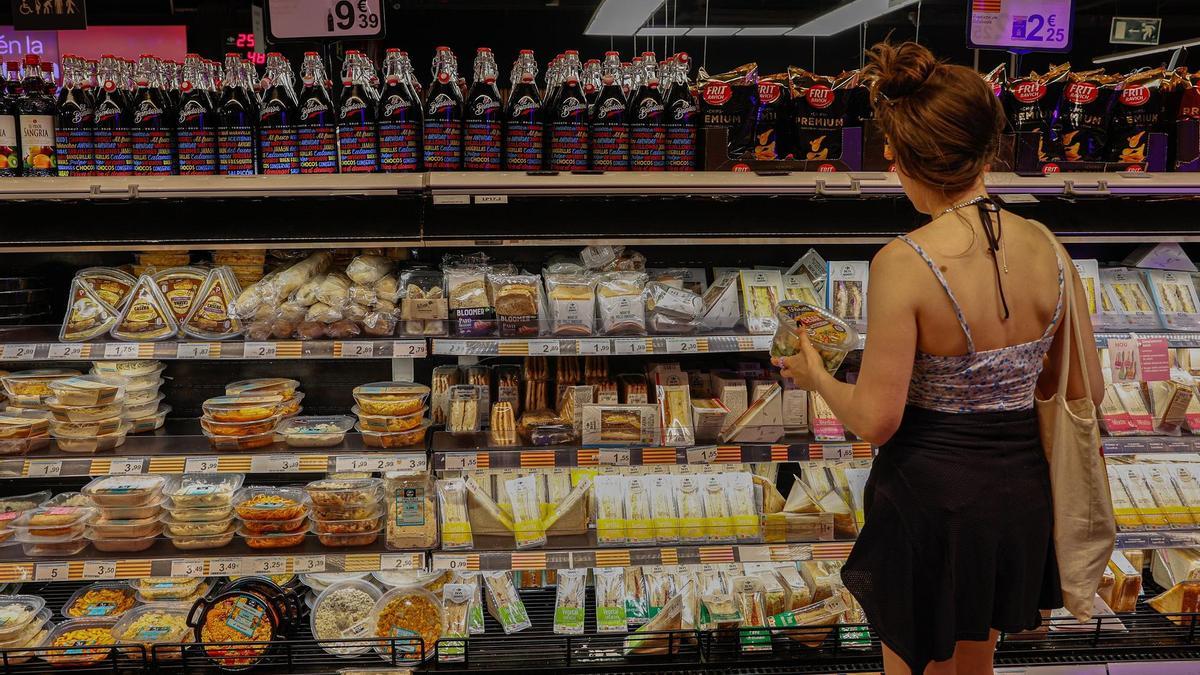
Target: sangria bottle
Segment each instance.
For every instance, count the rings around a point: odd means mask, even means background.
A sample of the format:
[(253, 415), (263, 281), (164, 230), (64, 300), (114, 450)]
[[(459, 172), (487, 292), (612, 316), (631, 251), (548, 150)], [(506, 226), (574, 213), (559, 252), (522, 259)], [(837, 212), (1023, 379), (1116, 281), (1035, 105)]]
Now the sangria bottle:
[(261, 100), (258, 110), (260, 173), (270, 175), (293, 174), (300, 173), (300, 162), (297, 121), (298, 102), (292, 86), (290, 69), (280, 53), (269, 53), (267, 57), (267, 69), (261, 84), (263, 88)]
[(601, 87), (591, 112), (590, 144), (591, 148), (591, 165), (593, 169), (605, 171), (625, 171), (629, 169), (630, 153), (630, 132), (627, 117), (629, 106), (621, 87), (621, 63), (619, 53), (615, 51), (608, 51), (605, 56), (601, 69)]
[(57, 175), (57, 162), (55, 154), (55, 128), (56, 106), (53, 96), (47, 92), (41, 75), (40, 58), (36, 55), (28, 54), (24, 57), (21, 90), (15, 105), (21, 155), (21, 175), (43, 177)]
[(398, 49), (389, 48), (384, 59), (382, 88), (376, 114), (377, 121), (379, 161), (381, 170), (385, 172), (405, 172), (418, 170), (420, 163), (420, 148), (422, 105), (418, 94), (409, 81), (411, 66), (405, 53)]
[(549, 108), (547, 119), (550, 129), (550, 169), (557, 171), (584, 171), (588, 169), (589, 130), (588, 125), (588, 107), (581, 83), (581, 68), (577, 52), (569, 49), (564, 55), (561, 67), (561, 81), (557, 89), (557, 94)]
[(495, 171), (500, 170), (502, 163), (502, 101), (497, 87), (498, 69), (491, 51), (488, 47), (479, 47), (473, 67), (473, 81), (467, 96), (464, 118), (463, 168), (467, 170), (480, 170)]
[(542, 101), (537, 85), (537, 65), (532, 50), (522, 50), (514, 66), (511, 78), (512, 86), (504, 113), (505, 133), (505, 171), (540, 171), (543, 165), (544, 131)]
[(0, 177), (14, 177), (20, 175), (21, 159), (19, 140), (19, 129), (17, 121), (16, 101), (20, 89), (19, 62), (12, 61), (6, 63), (6, 76), (0, 92)]
[(353, 52), (348, 53), (342, 75), (342, 85), (337, 114), (337, 136), (339, 165), (341, 173), (352, 173), (375, 172), (379, 170), (378, 139), (376, 125), (376, 97), (372, 95), (371, 76), (372, 67), (364, 55)]
[(464, 102), (459, 87), (455, 57), (448, 47), (438, 47), (433, 62), (433, 78), (426, 98), (423, 131), (424, 167), (431, 171), (453, 171), (462, 169), (463, 112)]
[(300, 173), (311, 174), (338, 173), (338, 142), (334, 107), (329, 89), (326, 83), (327, 78), (323, 63), (316, 52), (306, 52), (300, 69), (301, 87), (298, 113), (296, 118), (297, 150)]
[(697, 121), (698, 107), (697, 102), (691, 90), (688, 74), (690, 63), (688, 54), (680, 52), (668, 64), (669, 75), (665, 78), (668, 82), (664, 105), (665, 145), (665, 168), (669, 171), (692, 171), (696, 168), (697, 148)]
[(629, 127), (630, 168), (635, 171), (665, 171), (665, 140), (664, 105), (660, 90), (657, 66), (652, 53), (643, 56), (642, 72), (634, 72), (636, 87), (628, 107)]
[(224, 75), (219, 102), (216, 109), (217, 125), (217, 148), (218, 170), (221, 175), (252, 175), (256, 173), (256, 147), (255, 128), (257, 120), (256, 102), (252, 82), (256, 75), (254, 64), (241, 59), (238, 54), (228, 53), (225, 59)]

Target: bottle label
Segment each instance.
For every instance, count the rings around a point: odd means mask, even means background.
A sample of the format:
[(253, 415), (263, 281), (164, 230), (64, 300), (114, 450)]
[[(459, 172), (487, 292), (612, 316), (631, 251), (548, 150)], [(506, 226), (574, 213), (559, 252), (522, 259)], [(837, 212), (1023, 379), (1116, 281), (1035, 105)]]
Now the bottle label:
[(501, 170), (501, 126), (498, 121), (476, 120), (469, 120), (464, 123), (465, 133), (463, 145), (463, 160), (464, 168), (470, 170)]
[(666, 160), (665, 149), (665, 128), (660, 125), (632, 125), (630, 131), (630, 166), (633, 171), (665, 171)]
[(539, 123), (525, 123), (513, 122), (508, 124), (505, 157), (505, 169), (515, 171), (538, 171), (542, 169), (543, 159), (543, 125)]
[(463, 134), (461, 122), (427, 119), (424, 123), (424, 163), (427, 170), (460, 170), (462, 166), (462, 138)]
[(22, 154), (22, 164), (25, 175), (57, 175), (55, 148), (54, 118), (50, 115), (20, 115), (20, 131)]
[(217, 133), (217, 142), (219, 162), (219, 172), (223, 175), (255, 175), (254, 146), (252, 128), (248, 126), (229, 126), (220, 128)]
[(130, 130), (125, 127), (96, 128), (94, 138), (94, 144), (95, 176), (128, 176), (133, 174), (132, 155), (132, 140)]
[(16, 116), (5, 114), (0, 116), (0, 175), (7, 176), (15, 176), (21, 162), (17, 132)]
[(379, 171), (378, 139), (375, 125), (371, 123), (360, 124), (339, 124), (337, 131), (337, 137), (339, 149), (340, 167), (342, 173), (369, 173)]
[(625, 171), (629, 170), (630, 148), (630, 134), (629, 129), (624, 123), (617, 123), (613, 124), (601, 122), (593, 125), (590, 136), (592, 155), (592, 168), (605, 171)]
[(421, 154), (419, 148), (420, 129), (415, 121), (394, 122), (390, 121), (381, 121), (378, 125), (380, 168), (385, 172), (394, 172), (417, 171)]
[(262, 127), (260, 135), (260, 149), (262, 173), (268, 175), (295, 174), (299, 172), (297, 133), (296, 127)]
[[(61, 125), (56, 128), (55, 136), (58, 159), (58, 176), (88, 176), (93, 175), (95, 169), (94, 156), (94, 137), (92, 129), (88, 127), (65, 126)], [(0, 140), (0, 171), (3, 171), (3, 156), (7, 155), (2, 147), (4, 143)], [(4, 118), (0, 118), (1, 126)]]
[(333, 124), (319, 124), (321, 125), (301, 126), (297, 127), (296, 132), (299, 163), (299, 172), (307, 174), (319, 174), (338, 173), (337, 137)]
[(665, 148), (666, 170), (671, 171), (695, 171), (697, 151), (697, 132), (694, 125), (686, 126), (671, 126), (666, 128), (665, 137)]
[(584, 171), (588, 169), (588, 125), (584, 123), (554, 123), (551, 128), (551, 138), (550, 169), (558, 171)]
[(165, 128), (135, 128), (131, 130), (132, 149), (134, 170), (135, 175), (169, 175), (175, 172), (175, 155), (170, 130)]
[(215, 129), (209, 128), (188, 128), (182, 127), (177, 130), (179, 175), (213, 175), (217, 173), (217, 135)]

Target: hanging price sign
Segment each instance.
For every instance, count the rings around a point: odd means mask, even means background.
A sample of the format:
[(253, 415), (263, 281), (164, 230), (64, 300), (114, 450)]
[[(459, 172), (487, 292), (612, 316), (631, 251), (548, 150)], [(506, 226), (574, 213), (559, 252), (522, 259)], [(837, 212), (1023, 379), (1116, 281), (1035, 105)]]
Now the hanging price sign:
[(268, 0), (266, 4), (266, 22), (269, 35), (274, 41), (382, 37), (385, 33), (383, 8), (380, 0)]

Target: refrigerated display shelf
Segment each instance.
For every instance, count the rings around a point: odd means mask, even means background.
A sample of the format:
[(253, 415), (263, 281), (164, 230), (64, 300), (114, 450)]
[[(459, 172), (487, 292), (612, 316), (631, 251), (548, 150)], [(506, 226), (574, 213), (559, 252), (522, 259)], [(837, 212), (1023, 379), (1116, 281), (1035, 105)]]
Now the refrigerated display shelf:
[(559, 569), (656, 565), (682, 565), (757, 562), (782, 562), (812, 560), (845, 560), (853, 546), (854, 541), (829, 541), (813, 543), (726, 545), (670, 546), (635, 548), (595, 548), (588, 550), (544, 550), (455, 552), (435, 551), (430, 554), (432, 569), (473, 571)]
[(767, 352), (771, 347), (772, 335), (713, 335), (709, 336), (664, 336), (561, 338), (548, 337), (507, 339), (503, 338), (464, 339), (450, 338), (432, 338), (431, 354), (450, 356), (527, 356), (594, 355), (598, 356), (621, 355), (689, 354), (747, 352)]

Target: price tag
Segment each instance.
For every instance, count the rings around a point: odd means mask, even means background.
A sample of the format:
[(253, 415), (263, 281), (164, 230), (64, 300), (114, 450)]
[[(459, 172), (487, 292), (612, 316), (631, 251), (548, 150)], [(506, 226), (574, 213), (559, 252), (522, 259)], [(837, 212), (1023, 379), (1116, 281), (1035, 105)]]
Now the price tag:
[(466, 556), (435, 555), (432, 564), (433, 570), (437, 571), (456, 570), (466, 570), (468, 566), (468, 561)]
[(205, 566), (205, 561), (202, 559), (182, 559), (171, 561), (171, 576), (186, 577), (201, 577), (206, 575)]
[(738, 560), (743, 563), (771, 562), (772, 558), (770, 547), (764, 546), (737, 546)]
[(405, 455), (400, 455), (390, 458), (391, 462), (391, 466), (385, 470), (392, 471), (400, 471), (418, 473), (424, 473), (427, 469), (427, 457), (423, 454), (407, 454)]
[(145, 458), (127, 458), (115, 457), (110, 460), (109, 475), (127, 475), (140, 474), (144, 472), (145, 462)]
[(270, 37), (280, 40), (302, 40), (382, 37), (384, 29), (384, 20), (381, 0), (332, 0), (319, 4), (326, 12), (316, 11), (316, 6), (309, 3), (292, 0), (268, 0), (266, 7)]
[(104, 359), (117, 359), (124, 360), (137, 359), (139, 355), (139, 345), (135, 343), (109, 343), (105, 345), (104, 354)]
[(370, 471), (371, 463), (371, 459), (365, 456), (337, 456), (335, 459), (335, 472), (339, 473), (352, 472), (350, 473), (366, 472)]
[(769, 351), (771, 347), (773, 336), (769, 335), (752, 335), (751, 340), (754, 351)]
[(61, 476), (63, 466), (61, 460), (29, 460), (28, 477), (56, 477)]
[(435, 340), (434, 347), (435, 354), (442, 354), (456, 356), (467, 355), (467, 342), (463, 341)]
[(581, 339), (577, 341), (578, 345), (578, 353), (586, 355), (607, 355), (612, 353), (612, 340), (606, 339)]
[(79, 359), (83, 357), (83, 345), (77, 344), (52, 344), (49, 348), (47, 357), (51, 360), (56, 360)]
[(854, 455), (854, 448), (853, 444), (847, 443), (827, 443), (821, 445), (822, 451), (822, 459), (829, 460), (844, 460), (853, 459)]
[(669, 338), (665, 338), (665, 345), (668, 353), (677, 354), (693, 354), (698, 352), (698, 340), (695, 338)]
[(277, 355), (278, 344), (271, 342), (244, 342), (244, 357), (248, 359), (275, 359)]
[(34, 581), (66, 581), (69, 577), (69, 565), (65, 562), (53, 562), (51, 563), (39, 563), (35, 564)]
[(341, 342), (340, 356), (343, 358), (374, 358), (374, 343), (368, 342), (357, 341), (355, 342)]
[(221, 576), (238, 575), (242, 574), (242, 568), (243, 560), (239, 558), (216, 558), (208, 560), (208, 574), (214, 576)]
[(532, 356), (558, 356), (561, 352), (561, 343), (557, 340), (530, 340), (528, 344), (528, 353)]
[(214, 473), (218, 471), (219, 462), (219, 458), (214, 456), (209, 456), (205, 457), (193, 457), (185, 459), (184, 473)]
[(292, 572), (297, 574), (304, 573), (317, 573), (326, 571), (326, 561), (324, 555), (305, 555), (301, 556), (293, 556), (292, 561)]
[(811, 545), (801, 544), (793, 544), (787, 546), (787, 561), (807, 561), (813, 558)]
[(249, 568), (250, 574), (281, 574), (286, 571), (287, 563), (287, 557), (260, 557), (249, 559), (244, 566)]
[(4, 346), (0, 356), (4, 360), (31, 360), (35, 358), (36, 344), (9, 344)]
[(83, 563), (82, 578), (86, 580), (114, 579), (116, 575), (116, 561), (87, 561)]
[(631, 453), (629, 449), (610, 450), (600, 449), (598, 455), (598, 463), (604, 465), (629, 466), (631, 459)]
[(646, 340), (642, 338), (618, 338), (613, 340), (613, 347), (616, 354), (638, 355), (647, 353), (647, 347)]
[(177, 359), (207, 359), (211, 358), (213, 345), (210, 343), (180, 343), (177, 348)]
[(298, 471), (300, 466), (300, 460), (298, 456), (294, 455), (267, 455), (265, 456), (255, 456), (251, 459), (250, 470), (251, 473), (290, 473)]
[(717, 446), (706, 446), (687, 449), (687, 459), (689, 464), (709, 464), (715, 462), (718, 454), (718, 450)]
[(393, 342), (393, 358), (423, 358), (427, 356), (427, 343), (423, 340), (419, 341), (397, 341)]
[(445, 470), (474, 470), (478, 468), (478, 454), (473, 452), (452, 452), (445, 455)]
[(418, 569), (423, 567), (423, 554), (417, 553), (406, 553), (404, 554), (382, 554), (380, 557), (380, 567), (383, 571)]

